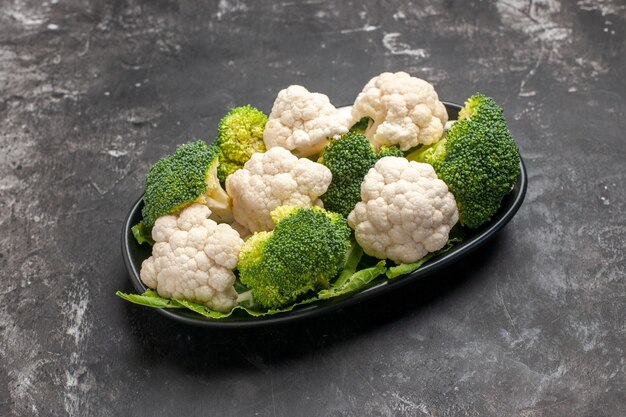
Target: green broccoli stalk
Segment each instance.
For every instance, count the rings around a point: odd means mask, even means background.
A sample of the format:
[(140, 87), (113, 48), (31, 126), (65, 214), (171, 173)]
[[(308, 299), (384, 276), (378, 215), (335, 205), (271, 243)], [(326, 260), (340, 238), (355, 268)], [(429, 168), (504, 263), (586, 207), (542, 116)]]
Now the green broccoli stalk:
[(360, 120), (353, 124), (349, 131), (352, 132), (364, 134), (367, 130), (367, 128), (373, 124), (373, 118), (372, 120), (369, 116), (365, 116), (360, 119)]
[(140, 222), (131, 227), (131, 232), (136, 240), (140, 245), (147, 242), (150, 246), (154, 245), (155, 241), (153, 240), (151, 234), (151, 230), (146, 229), (144, 222), (140, 220)]
[(242, 167), (250, 158), (254, 152), (265, 152), (266, 148), (263, 139), (264, 128), (268, 118), (265, 114), (250, 105), (232, 108), (219, 122), (216, 144), (219, 149), (219, 158), (220, 164), (218, 170), (218, 176), (222, 184), (224, 184), (226, 177)]
[(173, 155), (166, 156), (155, 163), (149, 170), (145, 180), (144, 207), (142, 211), (144, 228), (148, 231), (152, 229), (155, 221), (161, 216), (178, 213), (186, 207), (194, 203), (206, 204), (212, 211), (211, 218), (219, 222), (232, 222), (232, 209), (231, 200), (219, 183), (217, 176), (217, 172), (219, 161), (217, 148), (213, 146), (209, 147), (204, 141), (199, 140), (179, 146)]
[(467, 99), (465, 106), (459, 113), (459, 119), (441, 140), (431, 145), (421, 147), (406, 156), (408, 160), (432, 164), (439, 178), (445, 182), (456, 199), (461, 225), (471, 228), (475, 228), (490, 220), (500, 206), (502, 199), (511, 189), (516, 182), (519, 174), (519, 150), (506, 124), (501, 107), (491, 98), (478, 93)]
[(321, 196), (325, 208), (330, 211), (336, 212), (347, 218), (349, 214), (361, 199), (360, 188), (364, 177), (380, 158), (387, 156), (403, 156), (402, 152), (396, 147), (382, 148), (380, 152), (376, 153), (375, 149), (364, 134), (349, 132), (339, 138), (332, 141), (324, 150), (318, 162), (329, 168), (332, 174), (332, 180), (325, 194)]
[(338, 214), (328, 212), (318, 207), (308, 208), (281, 206), (270, 213), (276, 227), (270, 232), (258, 232), (246, 240), (239, 255), (238, 269), (241, 283), (251, 290), (255, 303), (267, 309), (277, 309), (294, 302), (301, 296), (309, 292), (329, 288), (330, 283), (344, 266), (350, 245), (350, 232), (345, 219)]

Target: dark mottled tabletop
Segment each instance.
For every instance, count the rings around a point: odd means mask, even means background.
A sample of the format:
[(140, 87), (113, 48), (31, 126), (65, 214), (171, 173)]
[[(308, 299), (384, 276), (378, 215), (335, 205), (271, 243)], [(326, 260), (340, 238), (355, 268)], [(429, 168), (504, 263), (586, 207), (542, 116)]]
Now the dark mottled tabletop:
[[(488, 416), (625, 417), (626, 286), (626, 144), (626, 4), (620, 0), (380, 1), (219, 1), (58, 0), (2, 0), (0, 12), (0, 416)], [(148, 309), (126, 303), (114, 295), (116, 290), (132, 290), (121, 256), (119, 231), (131, 204), (140, 194), (148, 165), (189, 138), (213, 138), (219, 118), (232, 106), (250, 103), (268, 111), (279, 89), (301, 83), (311, 90), (326, 93), (335, 104), (350, 104), (367, 80), (380, 72), (404, 70), (434, 83), (441, 98), (459, 103), (477, 90), (494, 97), (503, 107), (528, 169), (530, 183), (525, 203), (511, 223), (491, 242), (465, 261), (404, 290), (313, 320), (254, 330), (216, 331), (179, 325)]]

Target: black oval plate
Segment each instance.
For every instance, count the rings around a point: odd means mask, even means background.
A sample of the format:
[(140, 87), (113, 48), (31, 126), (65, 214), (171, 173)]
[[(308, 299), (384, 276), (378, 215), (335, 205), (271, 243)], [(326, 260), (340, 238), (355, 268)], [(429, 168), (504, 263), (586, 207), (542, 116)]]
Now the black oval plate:
[[(509, 194), (503, 199), (500, 209), (488, 223), (475, 230), (468, 232), (463, 242), (446, 253), (429, 261), (411, 274), (391, 280), (384, 280), (368, 288), (343, 298), (324, 300), (296, 307), (291, 311), (263, 317), (253, 317), (233, 316), (223, 319), (215, 319), (205, 318), (190, 311), (156, 308), (158, 312), (177, 321), (189, 324), (215, 328), (241, 328), (262, 326), (295, 320), (325, 313), (363, 301), (393, 289), (396, 289), (421, 279), (457, 261), (489, 240), (513, 218), (523, 202), (527, 187), (527, 176), (524, 164), (520, 156), (520, 173), (517, 183)], [(131, 228), (142, 219), (143, 198), (139, 198), (132, 208), (124, 224), (122, 234), (122, 251), (125, 264), (135, 289), (141, 294), (147, 289), (141, 281), (139, 272), (143, 261), (151, 255), (151, 247), (145, 244), (140, 246), (132, 235)], [(462, 106), (444, 101), (450, 120), (455, 120)]]

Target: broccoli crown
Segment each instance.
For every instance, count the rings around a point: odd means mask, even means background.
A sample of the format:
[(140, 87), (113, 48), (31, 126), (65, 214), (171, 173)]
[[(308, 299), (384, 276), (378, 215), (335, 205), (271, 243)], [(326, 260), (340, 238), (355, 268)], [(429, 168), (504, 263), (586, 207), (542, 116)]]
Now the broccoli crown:
[(176, 213), (192, 203), (204, 201), (204, 194), (207, 190), (211, 169), (218, 163), (217, 150), (214, 146), (209, 147), (203, 140), (194, 141), (179, 146), (173, 154), (162, 158), (153, 165), (149, 170), (145, 180), (144, 207), (142, 211), (144, 226), (151, 231), (156, 219), (164, 215)]
[(264, 128), (268, 118), (263, 112), (249, 105), (232, 108), (219, 122), (216, 143), (220, 151), (219, 157), (220, 163), (218, 170), (218, 177), (223, 184), (227, 176), (239, 169), (249, 160), (253, 153), (258, 152), (265, 152), (266, 148), (263, 139)]
[(462, 225), (471, 228), (476, 228), (491, 218), (499, 208), (503, 197), (508, 193), (516, 182), (519, 174), (519, 150), (507, 126), (501, 107), (491, 98), (478, 93), (467, 99), (465, 106), (459, 113), (459, 119), (443, 139), (434, 144), (420, 148), (406, 157), (411, 160), (430, 163), (434, 168), (438, 175), (448, 186), (456, 200), (459, 213), (459, 220)]
[(339, 138), (332, 141), (324, 150), (318, 162), (329, 168), (332, 174), (332, 180), (325, 194), (321, 198), (326, 209), (340, 214), (346, 218), (361, 199), (360, 192), (361, 184), (369, 169), (373, 167), (379, 158), (386, 156), (403, 156), (402, 152), (396, 147), (383, 148), (378, 155), (364, 134), (349, 132)]
[(260, 305), (268, 309), (279, 308), (293, 302), (300, 296), (308, 292), (327, 288), (343, 266), (350, 243), (350, 231), (344, 218), (336, 213), (330, 213), (318, 207), (306, 208), (282, 206), (272, 212), (272, 216), (276, 224), (273, 231), (256, 233), (245, 242), (239, 255), (238, 269), (241, 282), (251, 290), (255, 301)]

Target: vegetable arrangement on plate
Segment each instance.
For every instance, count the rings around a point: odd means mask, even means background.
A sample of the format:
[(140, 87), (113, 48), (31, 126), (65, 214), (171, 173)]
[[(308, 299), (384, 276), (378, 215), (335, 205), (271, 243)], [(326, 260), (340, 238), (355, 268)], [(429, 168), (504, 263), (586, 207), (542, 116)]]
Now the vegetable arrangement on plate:
[(430, 83), (403, 72), (379, 74), (367, 83), (349, 110), (335, 108), (326, 95), (310, 92), (301, 86), (291, 86), (279, 92), (269, 117), (250, 105), (234, 108), (220, 120), (216, 140), (211, 144), (199, 140), (180, 145), (173, 154), (162, 158), (149, 169), (145, 183), (143, 220), (131, 229), (139, 244), (152, 245), (152, 255), (143, 261), (139, 277), (148, 290), (142, 294), (116, 294), (129, 301), (151, 307), (187, 309), (214, 320), (235, 315), (261, 316), (288, 311), (301, 304), (343, 296), (367, 288), (379, 276), (394, 280), (419, 268), (423, 263), (461, 243), (465, 230), (478, 228), (492, 218), (518, 178), (520, 158), (517, 146), (509, 131), (501, 109), (493, 99), (478, 93), (468, 98), (456, 121), (448, 121), (447, 111)]

